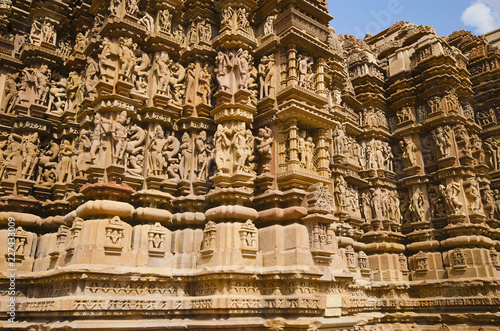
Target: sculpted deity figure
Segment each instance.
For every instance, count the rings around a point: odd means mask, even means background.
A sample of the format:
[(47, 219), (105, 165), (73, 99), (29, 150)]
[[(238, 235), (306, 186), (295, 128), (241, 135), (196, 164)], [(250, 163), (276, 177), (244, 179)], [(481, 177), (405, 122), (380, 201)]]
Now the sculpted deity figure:
[(230, 152), (231, 144), (231, 140), (229, 137), (231, 132), (228, 128), (220, 124), (219, 125), (214, 137), (215, 143), (215, 159), (217, 170), (219, 174), (226, 173), (230, 172), (230, 160), (231, 155)]
[(343, 125), (337, 125), (333, 131), (332, 137), (333, 136), (332, 142), (333, 152), (334, 155), (339, 155), (344, 154), (345, 142), (346, 138), (345, 131), (345, 126)]
[(309, 170), (314, 170), (314, 165), (313, 160), (314, 156), (315, 144), (313, 141), (313, 138), (309, 136), (306, 140), (305, 145), (305, 151), (304, 155), (305, 159), (305, 168)]
[(127, 125), (129, 120), (125, 111), (122, 111), (117, 117), (115, 121), (111, 122), (111, 132), (113, 140), (113, 163), (118, 164), (124, 164), (124, 156), (127, 144), (128, 134), (128, 129)]
[(272, 158), (272, 149), (271, 149), (274, 139), (272, 136), (272, 130), (268, 126), (263, 128), (259, 128), (259, 132), (257, 137), (254, 138), (258, 143), (256, 147), (258, 152), (261, 156), (262, 160), (262, 173), (268, 173), (270, 170), (270, 162)]
[(378, 140), (375, 140), (375, 145), (374, 143), (375, 151), (375, 155), (377, 167), (379, 169), (384, 169), (385, 158), (384, 157), (384, 149), (382, 141)]
[(299, 54), (298, 59), (297, 57), (298, 65), (298, 85), (305, 88), (311, 88), (313, 83), (312, 80), (314, 76), (312, 69), (313, 62), (312, 58), (307, 55), (303, 54)]
[(232, 140), (232, 145), (234, 148), (235, 154), (234, 163), (235, 167), (235, 171), (244, 171), (246, 163), (251, 154), (250, 151), (253, 146), (247, 146), (247, 139), (246, 132), (244, 127), (239, 125), (234, 128), (235, 131)]
[(53, 24), (47, 20), (44, 20), (44, 21), (41, 27), (42, 35), (42, 39), (43, 41), (53, 45), (57, 44), (56, 43), (56, 34), (55, 29)]
[(360, 166), (361, 169), (364, 170), (366, 169), (366, 162), (367, 158), (366, 151), (366, 142), (364, 141), (362, 141), (360, 145), (358, 157), (358, 162)]
[(191, 46), (192, 47), (198, 45), (199, 39), (198, 30), (194, 21), (190, 23), (191, 24), (187, 34), (187, 46)]
[(38, 137), (38, 133), (36, 132), (23, 137), (21, 144), (22, 170), (22, 177), (25, 179), (30, 179), (33, 177), (35, 168), (37, 167), (39, 159), (39, 153), (40, 141)]
[(202, 21), (198, 23), (199, 39), (202, 42), (209, 43), (212, 37), (212, 28), (210, 23), (205, 20)]
[(74, 149), (72, 145), (68, 140), (64, 139), (61, 143), (59, 154), (59, 162), (56, 170), (57, 174), (57, 181), (59, 182), (66, 183), (71, 181), (73, 172), (72, 163), (72, 158), (75, 153)]
[(163, 154), (168, 162), (174, 162), (174, 161), (177, 156), (178, 152), (179, 152), (181, 143), (180, 142), (175, 136), (175, 132), (172, 131), (168, 137), (166, 137), (166, 141), (163, 150)]
[(376, 154), (375, 155), (373, 140), (366, 145), (366, 149), (367, 167), (369, 169), (377, 169)]
[(66, 88), (66, 95), (67, 99), (65, 108), (68, 110), (77, 110), (84, 97), (84, 88), (85, 88), (83, 83), (82, 78), (75, 70), (69, 74), (69, 76)]
[(9, 72), (6, 77), (4, 92), (5, 94), (0, 107), (1, 111), (7, 114), (13, 113), (13, 109), (14, 105), (18, 102), (19, 98), (18, 91), (18, 85), (17, 80), (19, 76), (19, 73), (10, 74)]
[(125, 78), (129, 79), (133, 68), (135, 64), (135, 60), (134, 51), (137, 45), (133, 43), (132, 39), (130, 38), (125, 39), (124, 37), (120, 37), (119, 42), (120, 47), (119, 50), (119, 73), (123, 75)]
[(229, 88), (229, 80), (228, 82), (229, 74), (229, 57), (224, 53), (220, 51), (219, 51), (217, 56), (216, 59), (217, 66), (216, 70), (216, 74), (219, 87), (222, 91), (227, 91)]
[(160, 31), (166, 33), (170, 35), (171, 33), (172, 17), (173, 15), (169, 12), (168, 8), (163, 10), (159, 11), (158, 16), (159, 27)]
[(224, 28), (235, 29), (234, 22), (234, 16), (235, 12), (232, 7), (228, 6), (223, 9), (222, 14), (221, 28)]
[(483, 194), (482, 201), (483, 202), (484, 210), (489, 219), (494, 219), (495, 215), (496, 211), (497, 212), (496, 208), (496, 204), (493, 192), (490, 188), (489, 188), (482, 190)]
[(147, 77), (149, 73), (149, 69), (151, 64), (151, 60), (148, 54), (141, 50), (137, 50), (136, 48), (135, 55), (134, 64), (132, 72), (132, 80), (135, 80), (137, 77), (143, 80), (143, 81), (147, 81)]
[[(40, 158), (38, 164), (38, 176), (36, 181), (37, 185), (48, 186), (52, 185), (56, 179), (56, 169), (57, 162), (55, 162), (59, 155), (60, 145), (52, 140), (43, 148), (40, 154)], [(2, 171), (0, 171), (0, 179), (2, 174)]]
[(494, 137), (490, 137), (486, 139), (485, 139), (483, 143), (484, 144), (486, 153), (489, 155), (489, 161), (490, 165), (493, 170), (497, 170), (499, 169), (500, 151), (500, 142)]
[(394, 171), (393, 162), (393, 158), (394, 158), (391, 147), (390, 147), (389, 143), (385, 142), (382, 146), (383, 150), (384, 166), (384, 169), (388, 171)]
[(200, 73), (198, 81), (198, 89), (199, 93), (201, 96), (201, 102), (209, 106), (211, 106), (212, 93), (212, 75), (211, 71), (214, 68), (210, 68), (206, 62)]
[(74, 51), (78, 53), (83, 53), (85, 49), (87, 42), (88, 36), (87, 38), (88, 30), (85, 35), (81, 32), (78, 32), (75, 38), (75, 44), (73, 48)]
[(73, 156), (72, 165), (75, 178), (78, 176), (85, 177), (85, 172), (90, 166), (91, 159), (89, 150), (91, 146), (91, 141), (88, 135), (90, 131), (82, 129), (79, 135), (75, 140), (75, 148), (76, 152)]
[(372, 188), (370, 189), (371, 195), (371, 206), (372, 214), (373, 219), (382, 219), (382, 214), (383, 216), (382, 209), (382, 193), (381, 189), (378, 187), (376, 188)]
[(180, 25), (178, 25), (175, 29), (173, 35), (174, 33), (174, 37), (178, 40), (180, 44), (184, 44), (185, 39), (185, 35), (183, 27)]
[(267, 64), (269, 61), (267, 56), (263, 56), (260, 63), (258, 67), (259, 79), (260, 86), (259, 95), (260, 98), (267, 96), (267, 92), (265, 86), (265, 80), (266, 74)]
[(4, 164), (0, 173), (3, 179), (5, 172), (5, 167), (8, 165), (17, 169), (22, 169), (22, 161), (23, 161), (21, 149), (23, 138), (19, 135), (14, 133), (10, 133), (7, 140), (6, 147), (3, 154), (4, 156)]
[(21, 49), (28, 41), (26, 34), (16, 34), (14, 40), (14, 45), (12, 53), (13, 58), (14, 57), (18, 57), (20, 53)]
[(43, 39), (42, 24), (39, 20), (35, 20), (32, 24), (29, 37), (29, 43), (33, 44), (40, 45)]
[(470, 181), (470, 185), (466, 192), (469, 197), (470, 204), (470, 208), (472, 211), (476, 213), (483, 214), (482, 208), (481, 195), (478, 182), (475, 178), (471, 178)]
[(183, 66), (178, 63), (174, 63), (171, 68), (171, 75), (169, 83), (173, 91), (173, 98), (172, 102), (177, 105), (182, 106), (182, 99), (185, 93), (185, 86), (183, 82), (186, 75), (186, 70)]
[(180, 153), (180, 170), (181, 178), (185, 180), (189, 180), (191, 173), (193, 169), (193, 152), (192, 141), (188, 133), (186, 131), (181, 138)]
[(128, 140), (125, 151), (125, 161), (126, 170), (135, 175), (142, 175), (144, 156), (143, 157), (144, 148), (143, 144), (146, 139), (146, 131), (138, 125), (134, 123), (129, 127), (128, 132)]
[(440, 192), (443, 197), (448, 214), (453, 215), (459, 214), (462, 206), (463, 205), (458, 198), (458, 194), (460, 193), (460, 184), (456, 182), (452, 181), (446, 187), (443, 185), (439, 185)]
[(409, 209), (415, 219), (420, 222), (425, 220), (424, 198), (424, 194), (419, 190), (416, 190), (413, 194), (410, 200)]
[(159, 125), (155, 127), (152, 137), (150, 137), (148, 146), (147, 147), (149, 159), (149, 163), (148, 172), (154, 176), (158, 176), (162, 175), (164, 166), (166, 165), (166, 161), (163, 155), (163, 151), (166, 141), (164, 137), (164, 133), (162, 127)]
[(248, 89), (248, 81), (250, 73), (250, 63), (252, 59), (248, 51), (240, 48), (237, 52), (235, 58), (233, 62), (235, 67), (237, 67), (239, 71), (239, 77), (236, 78), (239, 83), (237, 88)]
[(238, 8), (237, 13), (237, 27), (247, 32), (250, 32), (250, 25), (248, 19), (248, 13), (246, 9), (247, 8)]
[(304, 168), (306, 167), (305, 158), (306, 160), (305, 152), (306, 154), (306, 145), (307, 131), (303, 130), (299, 132), (298, 138), (298, 142), (297, 147), (299, 156), (300, 166)]
[(65, 42), (61, 40), (58, 44), (58, 48), (57, 48), (56, 52), (62, 56), (60, 57), (67, 58), (70, 54), (72, 49), (71, 44), (71, 43), (69, 40)]
[(430, 112), (431, 113), (433, 113), (442, 109), (441, 101), (441, 97), (437, 96), (433, 96), (428, 100), (428, 104)]
[[(147, 32), (153, 32), (154, 26), (154, 19), (148, 12), (144, 12), (144, 16), (138, 20), (138, 23), (144, 26), (145, 27)], [(136, 0), (131, 0), (134, 1)]]
[(153, 71), (157, 78), (157, 89), (161, 94), (165, 94), (166, 96), (170, 96), (170, 91), (169, 86), (171, 75), (171, 70), (170, 68), (172, 64), (172, 60), (169, 59), (168, 53), (165, 53), (161, 55), (156, 55), (155, 62), (154, 61)]
[(91, 145), (90, 152), (91, 160), (92, 164), (98, 164), (99, 160), (102, 160), (102, 158), (97, 158), (97, 154), (100, 150), (102, 146), (102, 142), (103, 138), (108, 131), (111, 124), (111, 121), (107, 119), (102, 117), (98, 112), (94, 116), (94, 127), (91, 133)]
[(212, 156), (212, 152), (211, 147), (208, 141), (206, 131), (201, 131), (197, 136), (195, 140), (196, 159), (197, 177), (200, 180), (205, 180), (208, 178), (209, 166)]
[(105, 79), (109, 79), (109, 77), (113, 77), (116, 69), (115, 58), (119, 57), (121, 52), (120, 46), (116, 43), (111, 41), (105, 36), (102, 42), (102, 50), (98, 57), (99, 57), (99, 70), (101, 74)]
[(274, 54), (268, 56), (264, 56), (261, 60), (258, 71), (259, 75), (260, 87), (260, 98), (268, 96), (274, 97), (274, 92), (275, 88), (274, 85), (275, 69), (275, 65)]
[(186, 70), (186, 82), (185, 103), (188, 104), (193, 104), (195, 100), (196, 90), (195, 91), (196, 85), (196, 67), (195, 63), (191, 62), (188, 66)]
[(37, 94), (36, 101), (39, 103), (45, 103), (47, 98), (48, 93), (50, 84), (51, 72), (47, 65), (42, 65), (36, 74), (36, 78), (37, 84), (36, 83), (37, 90)]
[(94, 98), (97, 96), (97, 92), (96, 88), (99, 78), (98, 79), (99, 68), (98, 64), (91, 57), (87, 57), (87, 64), (85, 72), (85, 80), (84, 82), (85, 90), (89, 97)]
[(451, 142), (451, 138), (448, 127), (437, 127), (432, 133), (436, 146), (438, 147), (440, 158), (442, 158), (450, 156), (452, 143)]
[[(126, 0), (126, 10), (127, 14), (134, 16), (139, 12), (138, 0)], [(114, 0), (110, 0), (112, 1)]]
[(20, 89), (19, 94), (20, 99), (30, 102), (35, 102), (39, 104), (43, 104), (46, 102), (50, 86), (51, 72), (47, 65), (42, 65), (39, 69), (35, 69), (25, 68), (22, 72), (23, 76)]
[(335, 182), (335, 192), (334, 190), (336, 204), (340, 211), (341, 210), (346, 210), (347, 208), (347, 184), (343, 176), (338, 176), (337, 180)]
[(266, 22), (264, 24), (264, 36), (274, 33), (274, 22), (276, 18), (276, 15), (270, 15), (266, 18)]
[(405, 137), (399, 144), (403, 152), (402, 156), (405, 166), (405, 167), (409, 167), (417, 165), (416, 155), (417, 147), (411, 138), (412, 137)]

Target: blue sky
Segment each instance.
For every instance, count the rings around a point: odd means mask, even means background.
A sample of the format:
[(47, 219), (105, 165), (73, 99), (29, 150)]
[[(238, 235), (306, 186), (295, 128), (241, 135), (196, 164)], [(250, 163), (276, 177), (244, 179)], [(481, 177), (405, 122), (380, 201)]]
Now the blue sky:
[(363, 38), (367, 32), (374, 34), (390, 26), (397, 21), (410, 21), (419, 25), (432, 25), (439, 35), (446, 36), (457, 30), (469, 30), (476, 34), (482, 34), (500, 27), (500, 0), (328, 0), (329, 11), (334, 17), (330, 24), (335, 28), (337, 34), (352, 34), (359, 38)]

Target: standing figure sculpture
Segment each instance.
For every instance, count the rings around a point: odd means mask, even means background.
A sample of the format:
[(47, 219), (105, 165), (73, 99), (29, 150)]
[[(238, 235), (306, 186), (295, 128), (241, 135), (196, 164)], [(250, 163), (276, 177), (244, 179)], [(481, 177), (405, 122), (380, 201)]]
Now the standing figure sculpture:
[(439, 185), (440, 192), (443, 197), (448, 214), (453, 215), (459, 214), (462, 206), (463, 205), (458, 198), (458, 194), (460, 193), (460, 184), (456, 182), (452, 181), (446, 187), (443, 185)]
[(439, 152), (439, 158), (444, 158), (450, 156), (452, 143), (451, 142), (451, 138), (448, 127), (437, 127), (432, 133), (435, 143), (438, 148)]
[(191, 176), (193, 161), (193, 152), (192, 141), (188, 133), (186, 131), (182, 137), (181, 141), (180, 150), (180, 169), (181, 179), (189, 180)]

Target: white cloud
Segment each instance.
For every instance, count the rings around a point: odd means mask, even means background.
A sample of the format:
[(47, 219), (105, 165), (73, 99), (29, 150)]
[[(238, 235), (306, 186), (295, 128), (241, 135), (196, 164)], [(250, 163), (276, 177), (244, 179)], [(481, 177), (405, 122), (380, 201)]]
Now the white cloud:
[(497, 4), (496, 1), (486, 0), (477, 0), (472, 4), (462, 13), (461, 20), (465, 25), (474, 27), (476, 28), (474, 32), (477, 34), (483, 34), (495, 29), (500, 28), (500, 20), (495, 10), (497, 6), (495, 4), (493, 10), (487, 3)]

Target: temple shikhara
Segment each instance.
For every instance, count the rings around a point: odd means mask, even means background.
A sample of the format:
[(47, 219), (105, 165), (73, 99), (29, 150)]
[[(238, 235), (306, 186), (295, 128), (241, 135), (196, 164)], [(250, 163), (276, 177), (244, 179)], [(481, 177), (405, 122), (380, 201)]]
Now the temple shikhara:
[(463, 30), (441, 37), (432, 28), (403, 21), (364, 39), (335, 33), (325, 0), (0, 0), (0, 326), (7, 330), (304, 330), (432, 330), (500, 331), (500, 50), (482, 37)]

